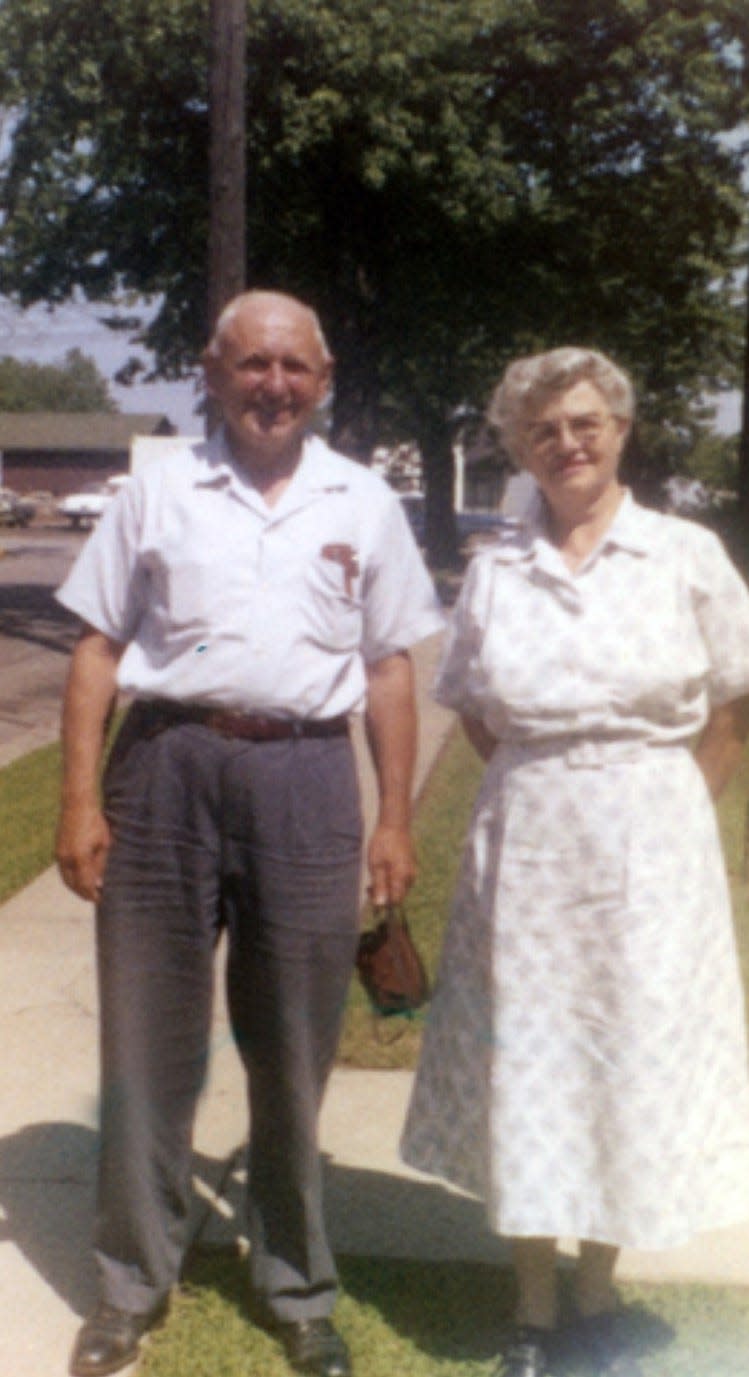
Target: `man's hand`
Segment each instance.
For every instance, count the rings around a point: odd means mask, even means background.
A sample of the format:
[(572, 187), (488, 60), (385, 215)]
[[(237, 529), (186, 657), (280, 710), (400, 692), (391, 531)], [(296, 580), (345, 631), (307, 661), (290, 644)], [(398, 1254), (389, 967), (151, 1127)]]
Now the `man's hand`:
[(110, 828), (102, 812), (95, 804), (65, 808), (61, 813), (57, 833), (55, 854), (62, 879), (69, 888), (85, 899), (96, 902), (100, 896), (104, 871), (111, 842)]
[(375, 829), (368, 848), (368, 864), (370, 875), (369, 894), (374, 907), (390, 903), (397, 904), (403, 901), (415, 878), (416, 872), (416, 863), (411, 833), (405, 828), (386, 826), (381, 824)]
[(85, 627), (73, 652), (64, 696), (62, 727), (63, 749), (63, 775), (61, 807), (56, 842), (56, 855), (62, 878), (68, 887), (85, 899), (98, 900), (111, 839), (110, 830), (99, 803), (99, 771), (106, 731), (116, 691), (116, 670), (124, 647), (93, 628)]

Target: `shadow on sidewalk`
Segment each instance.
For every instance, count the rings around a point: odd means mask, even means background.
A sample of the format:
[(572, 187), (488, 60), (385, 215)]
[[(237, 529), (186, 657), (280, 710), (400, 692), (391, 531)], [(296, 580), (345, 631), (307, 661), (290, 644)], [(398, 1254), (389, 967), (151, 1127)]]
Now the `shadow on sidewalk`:
[[(0, 1243), (13, 1243), (31, 1267), (75, 1313), (82, 1316), (89, 1312), (96, 1300), (97, 1285), (91, 1242), (94, 1219), (98, 1132), (79, 1123), (58, 1121), (34, 1123), (0, 1140), (0, 1204), (3, 1216), (0, 1226)], [(194, 1155), (194, 1174), (204, 1180), (219, 1177), (224, 1165), (198, 1154)], [(203, 1215), (206, 1201), (196, 1195), (193, 1202), (194, 1214)]]
[(0, 635), (25, 642), (68, 656), (75, 642), (81, 625), (72, 614), (55, 601), (53, 588), (44, 585), (30, 584), (7, 584), (0, 587)]

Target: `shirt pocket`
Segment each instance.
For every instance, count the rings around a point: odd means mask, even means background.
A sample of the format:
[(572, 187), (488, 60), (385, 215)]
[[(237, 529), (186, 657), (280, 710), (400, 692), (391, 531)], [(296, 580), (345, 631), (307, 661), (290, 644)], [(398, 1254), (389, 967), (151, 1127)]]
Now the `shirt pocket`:
[(312, 640), (323, 648), (338, 650), (357, 650), (361, 644), (362, 627), (361, 577), (355, 551), (350, 550), (350, 562), (344, 556), (330, 557), (319, 553), (309, 559), (304, 568), (303, 580), (307, 622)]
[(169, 551), (166, 559), (157, 558), (153, 572), (160, 602), (170, 625), (176, 630), (204, 630), (208, 627), (214, 627), (226, 617), (227, 603), (236, 587), (236, 569), (232, 581), (227, 576), (228, 565), (211, 554)]

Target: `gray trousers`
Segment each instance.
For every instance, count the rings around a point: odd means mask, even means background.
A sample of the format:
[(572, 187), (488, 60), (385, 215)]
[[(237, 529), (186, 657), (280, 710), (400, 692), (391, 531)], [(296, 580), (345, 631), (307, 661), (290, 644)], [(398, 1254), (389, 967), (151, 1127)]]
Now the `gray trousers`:
[(228, 1002), (235, 1041), (247, 1072), (250, 1115), (248, 1222), (252, 1287), (278, 1319), (295, 1320), (329, 1314), (335, 1300), (336, 1272), (324, 1229), (317, 1121), (322, 1096), (335, 1053), (356, 946), (361, 827), (358, 787), (351, 744), (347, 737), (255, 743), (224, 739), (206, 726), (182, 723), (149, 737), (149, 706), (136, 704), (120, 733), (105, 776), (105, 806), (115, 834), (97, 918), (101, 1032), (101, 1148), (95, 1245), (103, 1299), (136, 1313), (154, 1306), (177, 1280), (184, 1252), (190, 1191), (193, 1117), (207, 1066), (215, 944), (223, 928), (228, 938)]

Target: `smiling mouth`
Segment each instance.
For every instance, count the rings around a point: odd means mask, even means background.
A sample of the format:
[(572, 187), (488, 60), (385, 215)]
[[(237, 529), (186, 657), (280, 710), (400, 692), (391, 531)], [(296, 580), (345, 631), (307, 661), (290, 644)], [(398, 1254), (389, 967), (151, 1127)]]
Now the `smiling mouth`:
[(574, 472), (585, 468), (589, 466), (591, 462), (586, 456), (572, 458), (561, 460), (553, 466), (553, 473), (563, 475), (570, 472)]
[(285, 407), (271, 410), (260, 408), (248, 408), (248, 414), (252, 416), (263, 429), (271, 429), (277, 426), (290, 423), (294, 418), (294, 414), (291, 408)]

